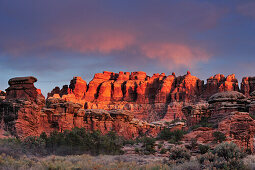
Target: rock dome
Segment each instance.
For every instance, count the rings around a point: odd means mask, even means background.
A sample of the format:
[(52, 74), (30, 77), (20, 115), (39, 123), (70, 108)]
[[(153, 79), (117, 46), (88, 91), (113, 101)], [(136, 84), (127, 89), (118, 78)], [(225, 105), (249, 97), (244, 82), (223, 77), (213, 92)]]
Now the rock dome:
[(235, 91), (225, 91), (227, 92), (223, 92), (217, 93), (215, 94), (210, 97), (208, 102), (211, 103), (217, 102), (228, 101), (232, 101), (241, 100), (246, 98), (245, 95), (242, 94), (242, 93)]

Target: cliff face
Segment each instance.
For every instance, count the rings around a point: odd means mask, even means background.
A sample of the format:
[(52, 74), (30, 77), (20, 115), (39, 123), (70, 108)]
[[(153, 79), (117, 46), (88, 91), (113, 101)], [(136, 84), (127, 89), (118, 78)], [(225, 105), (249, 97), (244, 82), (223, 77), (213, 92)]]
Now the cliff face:
[[(99, 130), (104, 134), (112, 130), (126, 138), (135, 138), (141, 134), (145, 134), (149, 136), (156, 136), (162, 127), (151, 124), (135, 119), (131, 112), (122, 110), (114, 110), (108, 111), (95, 109), (89, 110), (83, 110), (81, 104), (77, 103), (80, 99), (86, 89), (86, 82), (79, 78), (72, 80), (70, 86), (66, 88), (66, 86), (62, 89), (55, 88), (54, 92), (56, 92), (53, 97), (49, 97), (46, 101), (40, 91), (34, 87), (34, 84), (37, 80), (33, 77), (20, 77), (9, 80), (10, 87), (7, 90), (6, 96), (0, 97), (0, 129), (11, 133), (11, 135), (19, 137), (34, 136), (40, 135), (43, 132), (49, 133), (55, 130), (57, 131), (70, 130), (75, 127), (82, 127), (88, 130)], [(67, 99), (72, 100), (74, 101), (67, 101)], [(59, 98), (61, 94), (62, 98)]]
[[(176, 77), (174, 73), (168, 76), (164, 74), (155, 74), (151, 77), (147, 76), (145, 72), (121, 73), (104, 72), (96, 74), (93, 80), (88, 84), (79, 77), (74, 77), (69, 86), (64, 85), (62, 89), (57, 87), (48, 94), (46, 101), (40, 90), (35, 88), (34, 83), (38, 80), (33, 77), (22, 77), (10, 79), (9, 83), (10, 87), (6, 89), (6, 93), (1, 92), (0, 99), (0, 130), (9, 131), (13, 136), (22, 137), (39, 135), (43, 132), (49, 133), (55, 130), (60, 131), (77, 127), (83, 127), (89, 130), (99, 130), (104, 134), (112, 130), (126, 138), (135, 138), (142, 134), (149, 136), (156, 136), (166, 125), (174, 129), (180, 129), (198, 124), (204, 116), (208, 118), (208, 123), (212, 124), (213, 128), (201, 127), (184, 136), (186, 141), (196, 137), (201, 142), (211, 142), (213, 139), (212, 133), (216, 131), (221, 131), (226, 135), (228, 141), (233, 141), (241, 147), (249, 148), (253, 149), (253, 140), (255, 132), (255, 122), (250, 115), (255, 115), (255, 92), (249, 93), (254, 89), (253, 78), (244, 78), (242, 84), (241, 93), (239, 92), (238, 83), (234, 75), (227, 76), (226, 78), (222, 75), (216, 75), (208, 79), (206, 84), (188, 72), (183, 76)], [(180, 124), (169, 124), (163, 122), (177, 119), (185, 119), (187, 123), (181, 122), (177, 122)], [(145, 120), (152, 123), (148, 123)]]
[(209, 78), (206, 84), (198, 78), (194, 76), (188, 71), (186, 75), (176, 77), (175, 72), (171, 75), (167, 76), (164, 73), (160, 74), (157, 73), (150, 77), (144, 72), (124, 72), (115, 73), (114, 72), (105, 72), (95, 74), (93, 79), (87, 86), (86, 82), (79, 77), (74, 77), (69, 86), (65, 85), (61, 90), (58, 86), (48, 94), (48, 97), (52, 97), (57, 95), (66, 100), (81, 103), (84, 109), (102, 109), (106, 110), (119, 109), (128, 110), (133, 112), (136, 118), (148, 121), (157, 121), (162, 119), (170, 121), (178, 118), (181, 119), (186, 118), (181, 108), (188, 103), (195, 103), (201, 100), (206, 100), (212, 95), (218, 92), (229, 91), (239, 91), (238, 82), (234, 75), (230, 75), (226, 77), (223, 75), (219, 74)]
[(241, 87), (241, 91), (245, 96), (249, 97), (251, 93), (255, 91), (255, 77), (244, 77), (242, 80)]

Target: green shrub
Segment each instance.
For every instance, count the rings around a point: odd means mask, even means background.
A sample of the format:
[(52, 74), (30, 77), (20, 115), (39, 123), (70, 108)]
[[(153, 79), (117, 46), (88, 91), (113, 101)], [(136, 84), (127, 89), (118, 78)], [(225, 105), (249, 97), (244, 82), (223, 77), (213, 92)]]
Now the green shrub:
[(253, 119), (255, 120), (255, 115), (251, 113), (248, 115)]
[(197, 148), (195, 147), (199, 144), (197, 144), (197, 139), (196, 138), (192, 138), (191, 141), (191, 147), (190, 145), (191, 149)]
[(213, 133), (214, 141), (218, 143), (221, 143), (226, 140), (226, 137), (224, 133), (217, 131)]
[(114, 132), (110, 131), (107, 135), (103, 135), (98, 131), (88, 131), (83, 128), (75, 128), (71, 130), (66, 130), (63, 132), (58, 132), (56, 131), (52, 132), (48, 135), (44, 132), (38, 137), (30, 136), (22, 140), (17, 139), (13, 138), (14, 139), (8, 139), (8, 141), (0, 140), (0, 152), (15, 155), (15, 151), (20, 154), (32, 154), (36, 155), (41, 154), (41, 155), (52, 154), (63, 155), (74, 154), (78, 154), (89, 153), (93, 155), (104, 154), (113, 154), (111, 155), (119, 154), (123, 154), (122, 148), (125, 142), (125, 140)]
[(163, 145), (162, 144), (158, 144), (157, 148), (158, 146), (158, 149), (161, 149)]
[(129, 139), (131, 140), (126, 140), (124, 141), (124, 145), (128, 145), (129, 144), (130, 145), (134, 145), (136, 142), (136, 140)]
[(155, 149), (155, 143), (156, 139), (148, 137), (143, 137), (141, 140), (143, 144), (142, 148), (144, 149), (144, 153), (147, 154), (152, 154), (156, 152)]
[(208, 152), (210, 148), (208, 145), (204, 145), (200, 144), (199, 146), (199, 150), (201, 154), (204, 154)]
[(185, 133), (185, 132), (181, 130), (172, 131), (171, 132), (169, 128), (164, 128), (159, 134), (157, 138), (161, 140), (167, 140), (171, 142), (169, 143), (176, 143), (180, 141), (183, 137), (183, 136)]
[(222, 143), (216, 146), (214, 150), (213, 151), (214, 154), (217, 154), (217, 156), (222, 157), (227, 161), (231, 160), (237, 158), (235, 159), (239, 159), (244, 158), (245, 155), (243, 151), (240, 150), (238, 146), (234, 143), (229, 143), (225, 142), (227, 143)]
[(163, 148), (160, 150), (160, 154), (165, 154), (167, 151), (167, 149)]
[(193, 161), (187, 161), (181, 164), (176, 165), (172, 165), (171, 168), (171, 170), (201, 170), (199, 162), (195, 160), (191, 160)]
[(186, 161), (189, 161), (191, 156), (190, 152), (185, 148), (181, 147), (174, 147), (172, 148), (171, 148), (169, 157), (169, 161), (170, 160), (176, 161), (174, 162), (178, 164), (181, 163), (182, 163)]
[(242, 160), (243, 157), (244, 159), (245, 153), (240, 150), (236, 144), (232, 143), (222, 143), (218, 145), (217, 145), (213, 151), (212, 152), (208, 152), (199, 158), (200, 164), (201, 162), (202, 167), (210, 167), (212, 170), (213, 168), (220, 169), (245, 169), (244, 164)]
[(46, 141), (43, 139), (39, 137), (30, 136), (26, 138), (22, 141), (22, 145), (24, 148), (25, 149), (29, 150), (35, 153), (36, 152), (41, 152), (45, 153), (46, 151), (45, 149), (46, 145)]
[(139, 148), (135, 148), (135, 153), (139, 153), (140, 152)]
[(189, 130), (193, 130), (198, 128), (201, 127), (213, 127), (213, 125), (212, 124), (208, 122), (208, 117), (201, 117), (201, 119), (198, 124), (197, 124), (193, 126), (191, 126)]

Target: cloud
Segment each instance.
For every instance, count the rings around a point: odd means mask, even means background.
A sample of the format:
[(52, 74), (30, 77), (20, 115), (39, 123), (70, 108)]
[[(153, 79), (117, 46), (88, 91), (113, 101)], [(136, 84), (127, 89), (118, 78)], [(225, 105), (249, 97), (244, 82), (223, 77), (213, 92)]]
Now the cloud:
[(124, 49), (128, 46), (134, 44), (135, 39), (134, 35), (131, 34), (126, 32), (122, 32), (118, 30), (113, 30), (109, 31), (105, 30), (100, 30), (102, 31), (94, 31), (93, 33), (89, 34), (85, 32), (82, 32), (78, 34), (76, 33), (69, 33), (62, 35), (57, 36), (58, 38), (54, 40), (49, 42), (49, 46), (50, 45), (56, 46), (63, 49), (68, 49), (82, 53), (99, 53), (105, 55), (105, 54), (109, 54), (114, 51), (119, 51)]
[[(0, 8), (0, 20), (3, 26), (0, 30), (1, 35), (3, 35), (0, 39), (0, 58), (8, 57), (8, 65), (12, 68), (22, 69), (27, 68), (38, 68), (38, 64), (42, 70), (52, 69), (57, 70), (66, 69), (74, 65), (69, 63), (87, 62), (85, 60), (95, 60), (95, 62), (103, 59), (108, 64), (130, 66), (135, 67), (150, 65), (155, 63), (169, 69), (169, 64), (172, 68), (192, 68), (196, 67), (197, 63), (208, 61), (212, 55), (208, 51), (205, 41), (196, 38), (197, 34), (210, 30), (217, 26), (218, 22), (224, 14), (223, 8), (212, 3), (204, 2), (197, 0), (188, 1), (158, 2), (148, 0), (146, 3), (138, 1), (121, 2), (112, 0), (107, 2), (103, 1), (77, 1), (77, 3), (66, 1), (61, 2), (53, 1), (46, 3), (43, 1), (37, 2), (31, 1), (28, 3), (11, 3), (7, 1), (3, 2)], [(29, 67), (23, 61), (35, 63)]]
[(196, 64), (200, 62), (204, 62), (208, 61), (211, 56), (211, 55), (206, 52), (205, 50), (195, 47), (190, 47), (186, 45), (181, 44), (167, 43), (161, 43), (157, 44), (149, 44), (143, 45), (141, 49), (145, 56), (154, 59), (158, 60), (162, 65), (169, 68), (169, 66), (175, 67), (174, 66), (190, 68), (194, 67), (195, 65)]
[(255, 2), (249, 2), (247, 3), (239, 4), (237, 7), (237, 11), (241, 14), (245, 16), (246, 16), (250, 17), (255, 18), (255, 9), (254, 11), (255, 7)]

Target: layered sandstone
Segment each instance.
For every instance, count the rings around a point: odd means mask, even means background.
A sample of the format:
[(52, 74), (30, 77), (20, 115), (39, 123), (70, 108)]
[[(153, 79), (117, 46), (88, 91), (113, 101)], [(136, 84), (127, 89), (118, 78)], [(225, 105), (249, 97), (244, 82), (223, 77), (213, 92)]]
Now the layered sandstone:
[(114, 110), (108, 111), (95, 109), (87, 110), (82, 109), (83, 106), (77, 102), (68, 101), (67, 98), (73, 95), (74, 99), (78, 100), (84, 97), (84, 93), (80, 93), (86, 88), (86, 82), (79, 78), (75, 77), (70, 86), (61, 90), (57, 93), (53, 94), (53, 97), (50, 97), (45, 101), (39, 89), (36, 89), (33, 83), (37, 80), (32, 77), (24, 77), (20, 78), (15, 78), (10, 80), (9, 83), (10, 87), (6, 90), (7, 92), (6, 99), (2, 98), (0, 101), (0, 129), (11, 133), (11, 135), (18, 137), (35, 136), (39, 135), (43, 132), (49, 133), (55, 130), (58, 131), (70, 130), (75, 127), (84, 128), (88, 130), (99, 130), (104, 134), (110, 131), (114, 131), (125, 138), (135, 138), (142, 134), (155, 137), (159, 132), (162, 127), (151, 124), (135, 119), (131, 112), (122, 110)]
[(82, 104), (84, 109), (101, 109), (108, 110), (117, 109), (128, 110), (134, 113), (135, 118), (145, 120), (150, 122), (157, 121), (162, 119), (171, 121), (177, 118), (181, 119), (185, 119), (185, 116), (181, 108), (191, 103), (195, 104), (203, 99), (207, 100), (212, 95), (219, 92), (230, 91), (239, 91), (238, 82), (234, 74), (225, 77), (224, 75), (218, 74), (209, 78), (206, 83), (193, 75), (188, 71), (186, 75), (182, 76), (176, 76), (175, 73), (168, 76), (163, 73), (159, 74), (155, 74), (151, 77), (144, 72), (122, 72), (116, 73), (105, 71), (104, 72), (95, 74), (93, 79), (87, 86), (86, 82), (79, 77), (78, 82), (76, 77), (71, 81), (69, 86), (65, 85), (61, 90), (57, 86), (47, 97), (51, 97), (55, 94), (59, 94), (61, 98)]
[(34, 83), (38, 80), (34, 77), (16, 77), (18, 78), (13, 78), (8, 81), (9, 86), (11, 86), (6, 89), (6, 98), (7, 100), (18, 99), (28, 100), (42, 105), (45, 103), (45, 99), (43, 95), (41, 94), (41, 90), (35, 88)]
[(155, 74), (151, 77), (144, 72), (121, 72), (117, 73), (109, 72), (103, 72), (95, 75), (92, 81), (88, 84), (80, 77), (75, 77), (70, 81), (70, 85), (64, 85), (62, 89), (57, 87), (49, 93), (46, 102), (39, 89), (33, 85), (37, 80), (33, 77), (23, 77), (11, 79), (9, 82), (10, 87), (6, 91), (0, 98), (0, 129), (11, 132), (13, 136), (23, 137), (31, 135), (38, 135), (43, 132), (49, 133), (55, 130), (60, 131), (77, 127), (83, 127), (89, 130), (99, 130), (104, 134), (112, 130), (127, 138), (135, 138), (141, 134), (145, 134), (149, 136), (156, 136), (159, 132), (167, 123), (161, 122), (169, 122), (173, 120), (180, 120), (181, 124), (173, 124), (172, 129), (180, 129), (198, 124), (204, 116), (208, 118), (208, 123), (212, 124), (214, 128), (201, 127), (186, 135), (185, 140), (189, 140), (194, 137), (203, 142), (211, 142), (213, 139), (212, 133), (216, 131), (220, 131), (226, 134), (228, 141), (234, 141), (240, 146), (253, 148), (252, 140), (255, 134), (254, 127), (254, 121), (250, 116), (255, 114), (255, 92), (250, 92), (254, 87), (250, 78), (247, 79), (246, 86), (243, 79), (243, 86), (239, 92), (238, 83), (234, 75), (226, 76), (220, 75), (216, 75), (208, 79), (206, 84), (202, 81), (188, 72), (183, 76), (176, 76), (175, 73), (168, 76), (164, 74)]
[(0, 102), (0, 119), (1, 125), (0, 123), (1, 128), (15, 136), (19, 136), (36, 135), (37, 133), (37, 129), (39, 128), (40, 120), (39, 118), (41, 109), (45, 104), (45, 97), (41, 94), (41, 90), (36, 88), (33, 84), (38, 80), (33, 77), (18, 77), (16, 78), (10, 79), (8, 83), (9, 83), (10, 87), (6, 89), (6, 96)]
[(249, 97), (252, 92), (255, 91), (255, 77), (244, 77), (242, 80), (241, 87), (241, 91), (245, 96)]
[[(200, 142), (205, 143), (209, 143), (214, 140), (213, 133), (217, 131), (224, 133), (227, 141), (235, 142), (239, 146), (243, 148), (248, 149), (254, 150), (254, 146), (255, 124), (255, 120), (250, 116), (251, 112), (249, 109), (250, 107), (250, 99), (246, 98), (244, 94), (234, 91), (225, 92), (217, 93), (210, 97), (209, 101), (208, 99), (209, 106), (203, 108), (201, 113), (201, 107), (197, 108), (199, 106), (191, 106), (184, 108), (185, 112), (185, 115), (187, 115), (187, 123), (193, 123), (193, 117), (200, 118), (200, 115), (206, 116), (208, 119), (208, 123), (210, 123), (213, 128), (203, 127), (196, 129), (190, 133), (185, 136), (185, 140), (191, 140), (191, 138), (196, 138)], [(200, 111), (198, 112), (198, 117), (196, 111)]]
[(207, 79), (207, 83), (204, 88), (204, 91), (202, 95), (204, 97), (207, 99), (208, 99), (214, 94), (219, 92), (230, 91), (239, 91), (238, 80), (236, 79), (234, 74), (230, 75), (226, 77), (223, 75), (221, 74), (217, 74)]
[(211, 123), (216, 124), (220, 121), (225, 117), (227, 117), (230, 113), (235, 112), (248, 112), (248, 107), (249, 101), (247, 101), (247, 99), (242, 93), (234, 91), (227, 91), (229, 92), (224, 92), (215, 94), (212, 96), (210, 98), (208, 102), (210, 104), (209, 107), (211, 113), (209, 121)]

